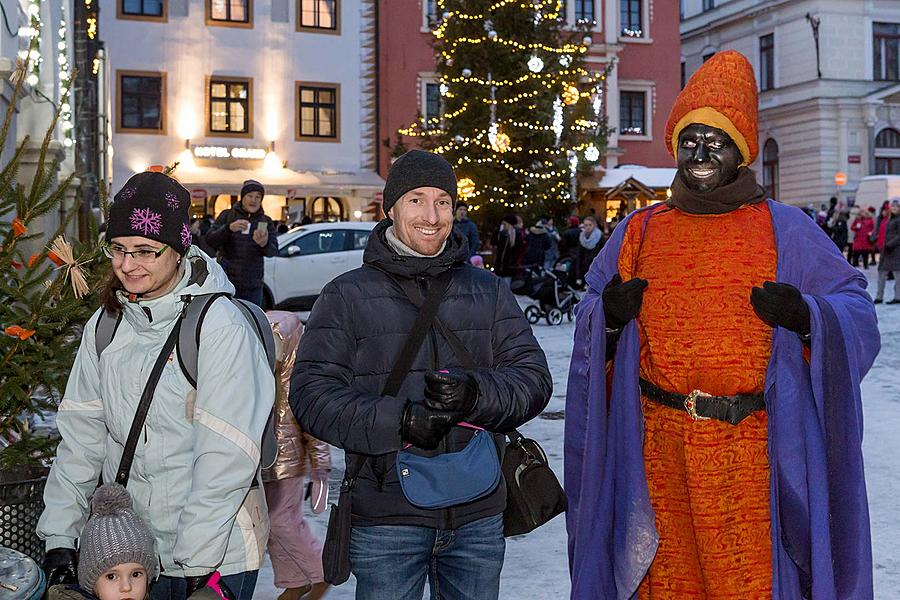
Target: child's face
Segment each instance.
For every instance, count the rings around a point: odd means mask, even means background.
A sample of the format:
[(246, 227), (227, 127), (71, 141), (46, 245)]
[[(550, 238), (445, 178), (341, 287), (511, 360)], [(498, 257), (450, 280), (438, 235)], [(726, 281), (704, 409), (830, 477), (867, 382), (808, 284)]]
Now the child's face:
[(146, 569), (141, 565), (136, 563), (125, 563), (113, 567), (102, 574), (96, 582), (94, 592), (100, 600), (145, 600), (148, 595), (148, 585)]

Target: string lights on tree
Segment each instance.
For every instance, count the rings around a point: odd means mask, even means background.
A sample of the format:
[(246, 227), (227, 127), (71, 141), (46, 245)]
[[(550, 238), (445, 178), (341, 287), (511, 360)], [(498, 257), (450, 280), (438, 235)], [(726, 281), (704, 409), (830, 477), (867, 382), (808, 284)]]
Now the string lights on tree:
[(437, 12), (443, 16), (433, 29), (441, 98), (441, 115), (421, 120), (400, 131), (401, 135), (420, 138), (420, 145), (443, 155), (454, 166), (459, 182), (459, 197), (466, 198), (484, 226), (490, 228), (512, 209), (520, 209), (528, 218), (544, 213), (566, 216), (573, 200), (573, 182), (581, 166), (588, 168), (599, 159), (609, 134), (603, 109), (602, 90), (608, 70), (596, 72), (587, 68), (585, 58), (592, 42), (585, 29), (566, 29), (562, 18), (563, 0), (437, 0)]

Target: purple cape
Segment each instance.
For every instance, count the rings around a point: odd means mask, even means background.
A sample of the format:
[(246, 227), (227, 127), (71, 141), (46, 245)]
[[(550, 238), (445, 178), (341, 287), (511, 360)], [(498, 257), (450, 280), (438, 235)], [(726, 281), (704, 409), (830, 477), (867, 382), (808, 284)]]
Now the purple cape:
[[(803, 359), (801, 339), (789, 330), (775, 328), (766, 376), (765, 397), (768, 412), (773, 588), (774, 600), (801, 600), (806, 589), (817, 600), (873, 598), (871, 541), (861, 447), (862, 425), (860, 383), (881, 347), (876, 315), (864, 275), (850, 266), (824, 232), (801, 210), (769, 200), (777, 251), (777, 280), (800, 288), (811, 311), (811, 365)], [(634, 320), (625, 327), (618, 343), (608, 411), (605, 359), (605, 326), (601, 292), (615, 273), (627, 222), (620, 225), (592, 265), (586, 279), (590, 289), (579, 304), (567, 393), (565, 429), (565, 488), (569, 504), (567, 523), (573, 600), (633, 599), (655, 555), (659, 538), (648, 493), (642, 449), (643, 427), (639, 388), (639, 337)]]

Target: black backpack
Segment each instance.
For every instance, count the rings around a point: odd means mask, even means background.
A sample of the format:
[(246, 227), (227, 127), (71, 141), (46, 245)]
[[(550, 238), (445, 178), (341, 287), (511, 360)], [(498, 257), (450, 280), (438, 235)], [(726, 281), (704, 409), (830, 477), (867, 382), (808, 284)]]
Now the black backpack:
[[(251, 302), (234, 298), (229, 294), (222, 292), (181, 297), (187, 303), (183, 313), (181, 326), (175, 347), (179, 366), (186, 379), (196, 390), (199, 349), (201, 328), (206, 314), (214, 302), (220, 298), (225, 298), (235, 306), (253, 328), (265, 349), (269, 365), (273, 373), (276, 361), (274, 336), (269, 322), (263, 310)], [(95, 329), (96, 351), (98, 359), (112, 341), (122, 318), (121, 310), (116, 316), (103, 309)], [(260, 457), (260, 466), (264, 469), (272, 466), (277, 456), (277, 442), (275, 438), (274, 425), (274, 407), (268, 419), (261, 442)], [(208, 274), (205, 261), (201, 258), (196, 257), (191, 260), (192, 278), (202, 284)]]

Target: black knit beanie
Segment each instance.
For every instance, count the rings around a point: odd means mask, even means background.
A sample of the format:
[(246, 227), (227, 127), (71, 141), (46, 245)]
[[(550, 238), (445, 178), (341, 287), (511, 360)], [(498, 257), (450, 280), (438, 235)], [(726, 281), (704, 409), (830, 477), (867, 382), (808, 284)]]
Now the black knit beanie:
[(415, 149), (409, 151), (400, 157), (394, 162), (389, 171), (383, 193), (383, 209), (385, 213), (406, 193), (419, 187), (433, 187), (445, 191), (452, 197), (454, 210), (457, 199), (457, 182), (451, 165), (442, 157), (434, 153)]
[(189, 217), (190, 193), (176, 181), (167, 175), (157, 172), (144, 172), (132, 176), (115, 196), (110, 211), (105, 239), (109, 241), (117, 237), (140, 236), (166, 244), (183, 256), (191, 244), (191, 235)]
[(262, 184), (255, 180), (250, 180), (244, 181), (240, 194), (241, 199), (249, 193), (254, 192), (258, 192), (265, 196), (265, 190)]

